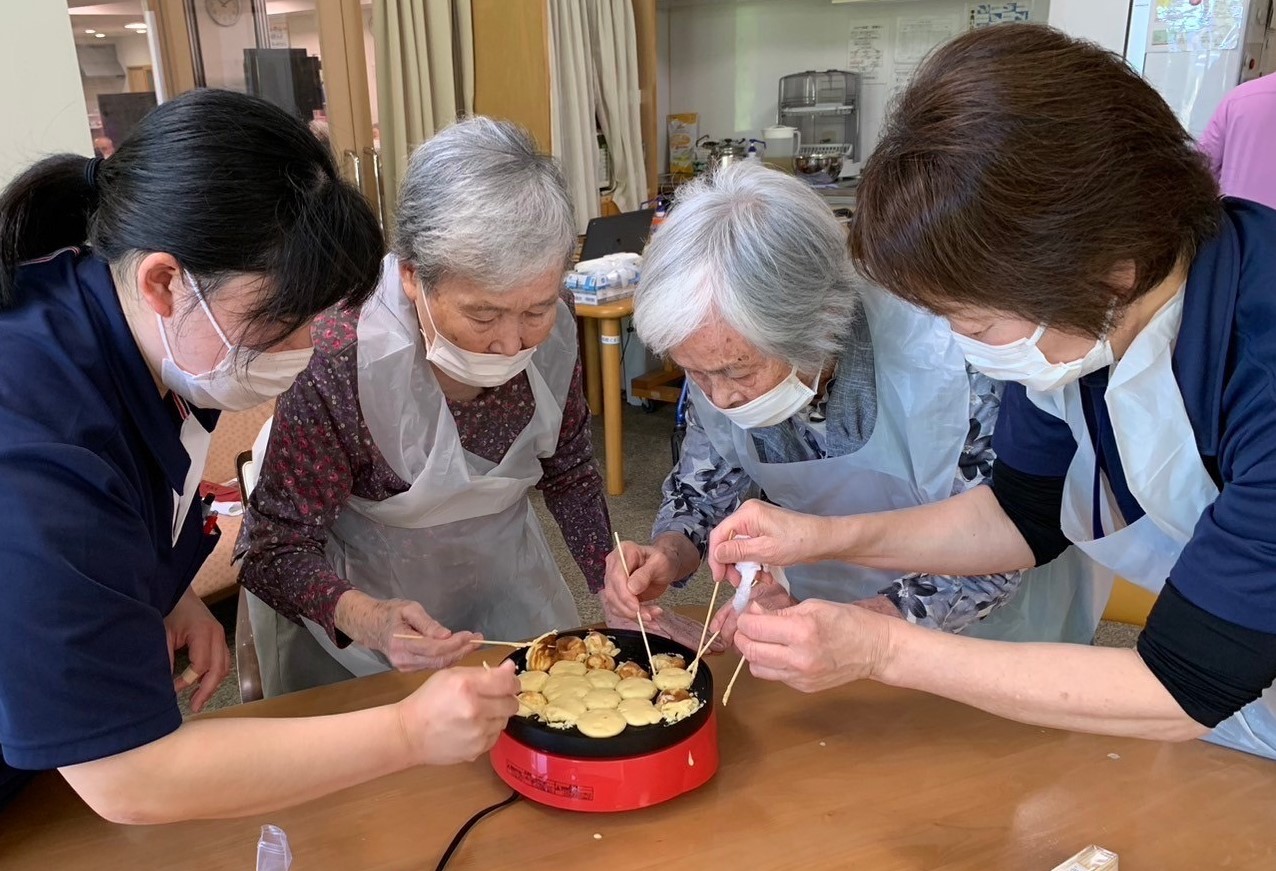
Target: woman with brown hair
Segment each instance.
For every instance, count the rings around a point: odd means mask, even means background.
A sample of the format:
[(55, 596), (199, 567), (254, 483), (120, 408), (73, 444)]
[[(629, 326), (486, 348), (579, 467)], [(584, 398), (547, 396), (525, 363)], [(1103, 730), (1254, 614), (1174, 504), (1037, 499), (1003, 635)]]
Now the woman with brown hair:
[(743, 559), (783, 565), (829, 559), (939, 573), (976, 574), (1040, 565), (1074, 542), (1094, 563), (1160, 594), (1135, 650), (983, 641), (931, 632), (855, 608), (809, 601), (778, 614), (745, 614), (736, 641), (756, 674), (810, 691), (862, 678), (933, 692), (1017, 720), (1067, 729), (1168, 740), (1199, 737), (1276, 759), (1276, 526), (1270, 521), (1276, 488), (1276, 211), (1244, 200), (1221, 199), (1204, 158), (1162, 99), (1117, 56), (1040, 25), (1003, 25), (962, 35), (933, 54), (904, 94), (864, 171), (850, 243), (860, 270), (899, 296), (948, 318), (970, 363), (1009, 384), (996, 428), (993, 482), (940, 503), (874, 515), (817, 519), (752, 502), (715, 530), (710, 546), (716, 575)]

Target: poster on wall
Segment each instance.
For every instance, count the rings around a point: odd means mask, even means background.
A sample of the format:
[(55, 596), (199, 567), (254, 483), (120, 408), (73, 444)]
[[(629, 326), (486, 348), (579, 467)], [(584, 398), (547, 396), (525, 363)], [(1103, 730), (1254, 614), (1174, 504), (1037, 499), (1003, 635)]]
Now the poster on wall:
[(892, 82), (892, 96), (898, 95), (907, 85), (919, 64), (931, 50), (955, 36), (960, 30), (957, 17), (941, 16), (901, 16), (896, 21), (896, 38)]
[(897, 29), (895, 63), (907, 66), (916, 66), (936, 46), (950, 39), (958, 33), (958, 23), (956, 17), (938, 16), (901, 16), (897, 19)]
[(852, 24), (850, 30), (847, 71), (860, 73), (862, 84), (881, 84), (887, 81), (886, 68), (887, 26), (885, 22)]
[(1236, 49), (1245, 24), (1244, 18), (1245, 0), (1156, 0), (1151, 28), (1151, 43), (1147, 50), (1153, 52), (1204, 52)]
[(971, 5), (969, 12), (969, 29), (977, 29), (1004, 22), (1026, 22), (1030, 20), (1032, 4), (1030, 0), (1017, 0), (1017, 2), (985, 3), (976, 3)]

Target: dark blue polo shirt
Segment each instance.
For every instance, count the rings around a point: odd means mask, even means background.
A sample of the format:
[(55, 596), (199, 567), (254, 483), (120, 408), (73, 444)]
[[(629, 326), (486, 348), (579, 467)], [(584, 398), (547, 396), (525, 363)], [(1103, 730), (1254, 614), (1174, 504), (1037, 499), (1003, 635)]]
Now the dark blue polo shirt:
[[(18, 305), (0, 314), (0, 751), (13, 769), (46, 769), (102, 758), (154, 741), (180, 726), (163, 622), (216, 542), (203, 534), (199, 499), (194, 500), (175, 547), (172, 541), (174, 491), (182, 489), (190, 461), (179, 439), (180, 415), (171, 397), (162, 397), (125, 322), (106, 263), (88, 253), (65, 251), (18, 270)], [(199, 420), (211, 429), (217, 415), (199, 411)]]
[[(1192, 604), (1224, 620), (1259, 632), (1276, 633), (1276, 211), (1245, 200), (1225, 199), (1221, 231), (1201, 248), (1192, 264), (1186, 287), (1182, 322), (1173, 354), (1173, 369), (1195, 436), (1195, 448), (1222, 491), (1216, 501), (1204, 512), (1170, 577), (1175, 588)], [(1056, 477), (1065, 475), (1076, 447), (1067, 425), (1033, 406), (1021, 385), (1007, 384), (994, 437), (994, 447), (1001, 462), (1029, 475)], [(1081, 379), (1081, 394), (1097, 455), (1127, 524), (1146, 513), (1128, 489), (1104, 399), (1109, 374), (1106, 370)]]

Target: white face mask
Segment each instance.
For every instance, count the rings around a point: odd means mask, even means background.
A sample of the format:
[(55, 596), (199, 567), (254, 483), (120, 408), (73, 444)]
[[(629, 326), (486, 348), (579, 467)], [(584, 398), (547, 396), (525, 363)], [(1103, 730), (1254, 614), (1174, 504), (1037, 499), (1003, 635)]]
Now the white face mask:
[(809, 403), (815, 395), (816, 388), (807, 386), (798, 378), (795, 366), (790, 373), (773, 388), (745, 404), (732, 408), (713, 406), (735, 424), (744, 429), (761, 428), (775, 425), (789, 418)]
[(1106, 338), (1098, 339), (1092, 348), (1080, 359), (1065, 363), (1051, 363), (1040, 350), (1038, 344), (1047, 327), (1041, 325), (1030, 337), (1002, 345), (990, 345), (954, 332), (954, 338), (970, 364), (990, 377), (998, 380), (1019, 382), (1030, 389), (1042, 392), (1056, 391), (1090, 373), (1110, 365), (1115, 360), (1110, 343)]
[(163, 319), (157, 312), (156, 319), (166, 356), (161, 365), (161, 379), (168, 388), (200, 408), (239, 411), (245, 410), (277, 396), (289, 388), (299, 373), (308, 366), (314, 348), (259, 354), (248, 359), (244, 365), (236, 367), (235, 362), (239, 355), (214, 316), (196, 282), (187, 272), (185, 278), (203, 311), (227, 350), (226, 356), (209, 372), (196, 374), (187, 373), (175, 362)]
[(427, 351), (426, 358), (452, 378), (467, 385), (486, 388), (496, 387), (509, 381), (528, 367), (536, 347), (524, 349), (512, 355), (473, 352), (461, 348), (446, 338), (434, 323), (423, 292), (418, 297), (426, 319), (434, 333), (434, 340), (430, 339), (423, 326), (421, 330)]

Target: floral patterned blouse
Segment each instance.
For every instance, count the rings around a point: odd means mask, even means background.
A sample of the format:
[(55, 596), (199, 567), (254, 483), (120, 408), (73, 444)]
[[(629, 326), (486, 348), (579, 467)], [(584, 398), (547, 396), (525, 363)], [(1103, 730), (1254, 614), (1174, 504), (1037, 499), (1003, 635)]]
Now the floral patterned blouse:
[[(831, 381), (804, 411), (785, 424), (751, 432), (760, 460), (769, 463), (801, 462), (848, 455), (866, 444), (876, 421), (876, 391), (871, 339), (863, 319), (856, 324)], [(679, 461), (663, 484), (663, 501), (653, 526), (652, 538), (671, 531), (684, 534), (704, 556), (711, 530), (748, 499), (761, 495), (758, 487), (742, 469), (720, 456), (696, 418), (694, 406), (688, 402), (686, 432)], [(913, 623), (955, 632), (981, 619), (1015, 595), (1021, 579), (1019, 572), (968, 577), (922, 574), (905, 575), (880, 591)], [(968, 367), (970, 386), (970, 429), (955, 471), (952, 496), (990, 481), (994, 456), (991, 441), (1000, 403), (1001, 384)]]
[[(312, 331), (316, 350), (309, 366), (277, 403), (270, 441), (258, 482), (248, 504), (236, 553), (244, 556), (240, 582), (269, 605), (296, 623), (304, 615), (322, 626), (338, 641), (334, 620), (337, 599), (353, 586), (334, 571), (324, 554), (329, 529), (351, 495), (378, 502), (409, 489), (383, 458), (365, 423), (358, 399), (357, 352), (357, 312), (334, 312), (319, 317)], [(605, 556), (610, 549), (610, 523), (600, 475), (594, 465), (589, 411), (582, 390), (581, 366), (578, 359), (564, 409), (556, 453), (542, 460), (543, 476), (537, 485), (591, 591), (603, 585)], [(536, 404), (526, 378), (520, 376), (467, 402), (448, 402), (463, 448), (496, 464), (530, 421)]]

